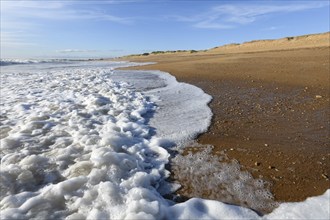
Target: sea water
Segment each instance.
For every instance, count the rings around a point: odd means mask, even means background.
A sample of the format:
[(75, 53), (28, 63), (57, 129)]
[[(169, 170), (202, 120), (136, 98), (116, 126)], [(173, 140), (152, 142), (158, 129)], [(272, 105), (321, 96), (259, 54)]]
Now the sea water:
[(171, 173), (164, 168), (170, 159), (169, 149), (174, 146), (181, 147), (200, 133), (206, 131), (213, 115), (207, 105), (211, 97), (195, 86), (177, 82), (175, 78), (169, 74), (158, 71), (122, 71), (115, 68), (142, 64), (125, 62), (75, 62), (66, 60), (46, 61), (35, 61), (3, 60), (1, 64), (1, 107), (0, 124), (1, 146), (0, 196), (1, 219), (185, 219), (303, 219), (329, 219), (329, 190), (323, 195), (311, 198), (299, 203), (283, 203), (271, 213), (261, 217), (255, 212), (247, 208), (231, 205), (216, 201), (194, 198), (183, 203), (177, 204), (164, 198), (163, 195), (175, 191), (178, 185), (165, 182)]

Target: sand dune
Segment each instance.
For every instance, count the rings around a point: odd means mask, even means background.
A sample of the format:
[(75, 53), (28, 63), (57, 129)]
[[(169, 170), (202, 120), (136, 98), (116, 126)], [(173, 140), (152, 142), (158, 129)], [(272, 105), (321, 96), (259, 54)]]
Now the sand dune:
[(240, 44), (230, 44), (214, 48), (207, 51), (209, 53), (226, 53), (249, 52), (263, 51), (278, 50), (283, 50), (303, 48), (328, 47), (330, 46), (330, 32), (325, 33), (291, 37), (287, 37), (279, 39), (271, 40), (259, 40), (247, 42)]
[(194, 56), (217, 54), (246, 53), (268, 51), (289, 50), (298, 49), (315, 48), (330, 47), (330, 31), (325, 33), (304, 35), (300, 36), (288, 37), (278, 39), (260, 40), (255, 40), (238, 44), (240, 43), (233, 43), (220, 46), (209, 49), (197, 51), (195, 50), (188, 50), (166, 51), (157, 51), (150, 53), (130, 55), (121, 58), (127, 58), (131, 59), (142, 58), (142, 59), (150, 57), (167, 57), (190, 56), (188, 57)]

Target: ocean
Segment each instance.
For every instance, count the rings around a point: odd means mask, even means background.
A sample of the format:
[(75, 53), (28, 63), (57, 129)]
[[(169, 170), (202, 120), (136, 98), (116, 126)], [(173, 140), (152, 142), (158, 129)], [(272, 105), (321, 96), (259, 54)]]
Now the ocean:
[[(248, 208), (200, 198), (194, 198), (182, 203), (176, 203), (163, 197), (178, 189), (179, 185), (167, 181), (170, 173), (166, 166), (173, 155), (168, 152), (174, 149), (179, 149), (192, 142), (197, 135), (206, 131), (211, 122), (212, 113), (208, 105), (212, 98), (195, 86), (179, 82), (167, 72), (120, 70), (116, 68), (148, 64), (142, 63), (100, 61), (58, 60), (1, 60), (1, 107), (0, 126), (1, 144), (0, 199), (1, 219), (248, 219), (328, 219), (330, 214), (329, 209), (330, 190), (321, 196), (309, 198), (305, 202), (291, 203), (282, 203), (269, 214), (262, 216)], [(189, 157), (182, 163), (193, 167), (195, 163), (187, 163), (193, 160)]]

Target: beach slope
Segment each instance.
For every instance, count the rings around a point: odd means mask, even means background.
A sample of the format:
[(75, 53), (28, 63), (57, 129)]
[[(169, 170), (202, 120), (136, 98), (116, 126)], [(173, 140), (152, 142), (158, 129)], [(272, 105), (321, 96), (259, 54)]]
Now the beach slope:
[[(124, 57), (120, 59), (138, 62), (157, 62), (156, 64), (132, 68), (137, 69), (162, 70), (175, 76), (178, 81), (183, 81), (198, 86), (214, 98), (210, 105), (214, 116), (208, 132), (199, 136), (197, 140), (200, 144), (210, 144), (214, 146), (213, 153), (224, 152), (232, 159), (236, 159), (243, 168), (249, 170), (255, 177), (259, 177), (272, 183), (271, 190), (277, 201), (301, 201), (310, 196), (322, 195), (329, 187), (330, 153), (330, 107), (330, 40), (329, 33), (290, 37), (274, 40), (261, 40), (238, 44), (227, 45), (204, 51), (167, 52), (147, 55), (140, 55)], [(188, 182), (181, 182), (182, 188), (179, 193), (189, 198), (195, 196), (208, 198), (209, 192), (195, 192)]]

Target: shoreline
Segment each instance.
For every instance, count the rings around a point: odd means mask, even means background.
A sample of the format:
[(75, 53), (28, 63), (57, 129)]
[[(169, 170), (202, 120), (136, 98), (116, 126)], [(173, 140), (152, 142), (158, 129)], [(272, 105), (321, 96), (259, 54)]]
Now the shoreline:
[[(152, 61), (158, 64), (129, 68), (134, 69), (160, 70), (168, 72), (181, 81), (189, 83), (198, 87), (214, 98), (209, 105), (214, 115), (209, 130), (197, 138), (197, 142), (204, 145), (210, 144), (214, 146), (213, 155), (220, 151), (226, 152), (230, 159), (236, 159), (243, 168), (251, 172), (254, 177), (261, 177), (272, 184), (271, 190), (277, 202), (288, 202), (303, 201), (308, 197), (320, 195), (330, 188), (329, 181), (330, 160), (329, 143), (330, 120), (329, 99), (329, 61), (330, 55), (329, 47), (319, 47), (305, 48), (247, 53), (215, 54), (205, 54), (198, 56), (194, 54), (186, 54), (182, 55), (170, 54), (139, 57), (128, 57), (130, 61), (139, 62)], [(189, 182), (182, 183), (183, 187), (178, 193), (188, 198), (196, 196), (195, 192), (189, 191)], [(208, 192), (204, 192), (205, 196), (196, 195), (206, 199)]]

